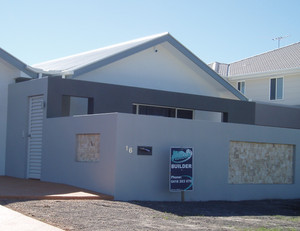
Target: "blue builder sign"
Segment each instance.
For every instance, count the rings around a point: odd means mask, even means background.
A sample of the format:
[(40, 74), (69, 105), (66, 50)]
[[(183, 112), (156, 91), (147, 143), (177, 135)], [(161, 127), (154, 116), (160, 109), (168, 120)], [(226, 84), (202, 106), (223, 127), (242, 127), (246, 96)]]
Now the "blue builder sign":
[(186, 191), (193, 190), (193, 148), (177, 148), (173, 147), (175, 148), (171, 148), (170, 165), (170, 181), (169, 188), (170, 186), (170, 191), (176, 192), (181, 191)]

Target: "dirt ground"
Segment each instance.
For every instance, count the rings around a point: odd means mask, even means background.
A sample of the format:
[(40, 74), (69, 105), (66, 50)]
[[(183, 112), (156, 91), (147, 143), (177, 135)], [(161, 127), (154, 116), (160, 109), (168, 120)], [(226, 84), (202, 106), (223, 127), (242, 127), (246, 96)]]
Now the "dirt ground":
[(270, 200), (256, 201), (224, 202), (224, 201), (212, 202), (128, 202), (97, 200), (30, 200), (26, 201), (8, 200), (0, 200), (0, 204), (29, 216), (50, 224), (65, 230), (81, 230), (85, 231), (106, 230), (246, 230), (300, 230), (300, 199), (296, 200)]

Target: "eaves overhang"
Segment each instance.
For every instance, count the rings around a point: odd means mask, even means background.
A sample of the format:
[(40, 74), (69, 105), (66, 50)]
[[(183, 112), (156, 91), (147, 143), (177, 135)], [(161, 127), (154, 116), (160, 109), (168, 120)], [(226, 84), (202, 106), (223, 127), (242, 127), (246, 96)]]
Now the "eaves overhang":
[(0, 49), (0, 58), (1, 58), (8, 63), (26, 74), (29, 76), (33, 78), (37, 78), (38, 77), (38, 73), (34, 72), (34, 71), (27, 69), (27, 64), (24, 63), (7, 52), (1, 48)]
[(187, 57), (204, 71), (209, 75), (216, 81), (222, 85), (234, 95), (239, 99), (244, 101), (248, 101), (248, 98), (246, 97), (239, 91), (223, 78), (213, 70), (205, 63), (185, 47), (173, 37), (169, 34), (167, 41), (171, 44), (183, 54)]

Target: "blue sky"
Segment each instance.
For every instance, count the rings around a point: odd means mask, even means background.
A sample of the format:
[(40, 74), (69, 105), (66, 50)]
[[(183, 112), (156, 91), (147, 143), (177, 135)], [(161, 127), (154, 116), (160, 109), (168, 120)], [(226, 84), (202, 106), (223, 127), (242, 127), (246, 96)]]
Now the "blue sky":
[(228, 63), (232, 62), (277, 48), (277, 42), (271, 39), (281, 36), (290, 36), (281, 40), (281, 47), (300, 41), (300, 0), (188, 0), (83, 0), (0, 0), (0, 47), (7, 51), (27, 64), (33, 64), (106, 46), (158, 33), (168, 32), (207, 64), (216, 61)]

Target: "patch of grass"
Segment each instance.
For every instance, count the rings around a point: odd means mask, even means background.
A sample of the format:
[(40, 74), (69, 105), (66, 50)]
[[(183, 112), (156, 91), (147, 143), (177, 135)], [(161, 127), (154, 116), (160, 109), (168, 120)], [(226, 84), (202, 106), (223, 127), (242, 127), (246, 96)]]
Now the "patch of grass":
[(300, 224), (300, 216), (296, 216), (298, 217), (290, 217), (289, 219), (294, 222), (299, 222)]
[(272, 228), (260, 227), (258, 228), (251, 228), (243, 229), (243, 231), (296, 231), (296, 229), (294, 228), (285, 228), (287, 227), (283, 228), (278, 227), (276, 228)]
[(165, 220), (169, 220), (170, 219), (170, 215), (172, 214), (165, 212), (164, 211), (164, 215), (161, 217)]
[(294, 216), (296, 217), (291, 216), (293, 217), (287, 216), (276, 215), (273, 217), (280, 219), (290, 221), (299, 223), (300, 221), (300, 216)]

